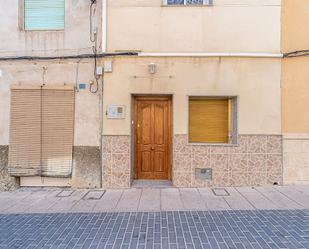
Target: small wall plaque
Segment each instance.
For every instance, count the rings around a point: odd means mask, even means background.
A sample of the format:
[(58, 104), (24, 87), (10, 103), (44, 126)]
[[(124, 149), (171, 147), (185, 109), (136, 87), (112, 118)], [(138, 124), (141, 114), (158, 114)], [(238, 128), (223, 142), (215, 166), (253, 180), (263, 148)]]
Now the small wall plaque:
[(123, 105), (111, 105), (107, 107), (107, 118), (110, 119), (124, 119), (125, 117), (125, 106)]

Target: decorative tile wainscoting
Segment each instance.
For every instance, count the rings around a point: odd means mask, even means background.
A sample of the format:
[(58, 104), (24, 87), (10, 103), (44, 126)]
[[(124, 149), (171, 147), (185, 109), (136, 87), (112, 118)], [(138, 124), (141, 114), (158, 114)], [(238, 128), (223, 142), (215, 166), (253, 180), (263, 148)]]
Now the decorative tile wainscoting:
[(116, 136), (110, 135), (112, 136), (104, 136), (103, 139), (103, 187), (110, 188), (123, 188), (130, 187), (131, 183), (131, 166), (130, 147), (131, 145), (130, 136), (120, 136), (114, 135)]
[[(238, 140), (238, 146), (228, 146), (220, 145), (216, 146), (208, 145), (192, 145), (187, 143), (187, 135), (175, 135), (173, 149), (174, 153), (173, 158), (173, 184), (178, 187), (196, 187), (219, 186), (246, 186), (269, 185), (276, 183), (282, 184), (282, 136), (278, 135), (239, 135)], [(201, 180), (195, 178), (195, 168), (212, 168), (212, 180)]]
[(3, 145), (1, 145), (0, 148), (0, 191), (10, 191), (15, 189), (19, 187), (19, 183), (17, 179), (18, 178), (12, 177), (8, 174), (8, 158), (9, 146)]

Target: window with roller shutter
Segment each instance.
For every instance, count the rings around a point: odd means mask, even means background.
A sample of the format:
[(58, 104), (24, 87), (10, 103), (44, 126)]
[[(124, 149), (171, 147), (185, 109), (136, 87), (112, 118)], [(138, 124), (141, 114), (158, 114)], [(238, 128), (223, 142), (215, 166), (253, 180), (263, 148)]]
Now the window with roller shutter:
[(189, 97), (189, 142), (194, 143), (236, 143), (237, 137), (237, 124), (236, 97)]
[(23, 18), (23, 26), (24, 30), (63, 30), (65, 26), (65, 0), (23, 0), (22, 10)]

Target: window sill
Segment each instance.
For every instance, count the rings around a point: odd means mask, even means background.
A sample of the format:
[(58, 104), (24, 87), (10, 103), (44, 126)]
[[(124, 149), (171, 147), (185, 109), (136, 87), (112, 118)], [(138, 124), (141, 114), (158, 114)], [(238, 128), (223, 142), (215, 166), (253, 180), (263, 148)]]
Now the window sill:
[(66, 30), (64, 29), (49, 29), (35, 30), (29, 30), (23, 29), (20, 31), (27, 32), (63, 32)]
[(208, 142), (202, 143), (196, 143), (188, 142), (187, 144), (191, 146), (214, 146), (229, 147), (236, 147), (240, 145), (237, 143), (206, 143)]

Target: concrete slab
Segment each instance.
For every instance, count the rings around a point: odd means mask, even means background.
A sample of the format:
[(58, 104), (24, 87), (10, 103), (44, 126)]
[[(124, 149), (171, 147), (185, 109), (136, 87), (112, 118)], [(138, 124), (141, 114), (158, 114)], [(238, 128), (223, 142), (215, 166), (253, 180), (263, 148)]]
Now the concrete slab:
[(294, 187), (298, 190), (305, 194), (305, 195), (309, 196), (309, 185), (301, 185), (297, 186), (292, 186)]
[(45, 197), (49, 193), (48, 191), (39, 189), (40, 190), (30, 191), (26, 191), (18, 193), (16, 198), (11, 197), (12, 202), (10, 202), (14, 205), (12, 205), (6, 209), (6, 213), (24, 213), (33, 206), (39, 201)]
[(206, 209), (206, 205), (200, 194), (198, 190), (194, 188), (181, 188), (183, 189), (179, 189), (180, 193), (180, 196), (185, 210), (204, 210)]
[(161, 210), (161, 193), (160, 189), (154, 189), (144, 188), (146, 189), (142, 189), (142, 190), (138, 211), (145, 212), (157, 212)]
[(27, 213), (45, 213), (61, 199), (56, 197), (56, 195), (61, 191), (53, 190), (51, 191), (49, 191), (49, 192), (44, 198), (40, 199), (36, 202), (35, 201), (35, 205), (33, 205), (28, 209), (24, 212)]
[(136, 212), (138, 209), (139, 204), (142, 190), (140, 189), (125, 189), (116, 207), (115, 211), (120, 212)]
[(243, 188), (245, 187), (240, 187), (235, 189), (249, 202), (257, 209), (263, 209), (267, 210), (272, 209), (276, 209), (276, 205), (269, 200), (255, 189), (256, 188), (251, 187)]
[(103, 197), (98, 201), (93, 209), (94, 212), (112, 212), (115, 210), (118, 203), (123, 193), (123, 190), (107, 190)]
[(175, 188), (168, 188), (166, 189), (162, 189), (161, 192), (161, 207), (162, 211), (169, 211), (180, 210), (184, 210), (184, 208), (183, 204), (181, 200), (179, 189)]
[(270, 201), (275, 204), (277, 209), (300, 209), (303, 207), (297, 203), (281, 193), (282, 192), (277, 191), (276, 188), (272, 187), (256, 187), (256, 190), (260, 192), (263, 195)]
[(0, 213), (70, 213), (74, 212), (78, 213), (101, 212), (149, 212), (195, 210), (227, 210), (282, 209), (309, 209), (309, 195), (306, 194), (307, 186), (273, 186), (269, 187), (258, 187), (254, 188), (248, 187), (226, 188), (231, 196), (215, 196), (211, 188), (147, 188), (135, 188), (123, 190), (107, 190), (101, 199), (97, 198), (101, 191), (90, 195), (91, 198), (82, 198), (87, 194), (89, 190), (74, 190), (71, 196), (63, 197), (56, 197), (62, 189), (22, 189), (12, 192), (0, 193)]
[(198, 190), (200, 194), (201, 198), (202, 198), (206, 205), (207, 210), (227, 210), (231, 209), (231, 208), (223, 197), (219, 197), (214, 195), (211, 189), (207, 188), (199, 188)]
[(224, 197), (224, 198), (230, 207), (234, 210), (252, 210), (256, 208), (243, 196), (234, 188), (233, 187), (229, 187), (225, 189), (230, 193), (230, 196), (228, 196)]
[(86, 194), (87, 190), (76, 190), (71, 196), (67, 197), (57, 197), (59, 200), (46, 211), (48, 212), (55, 213), (68, 212), (72, 209), (74, 205), (79, 202), (82, 197)]
[(280, 187), (274, 187), (275, 189), (284, 195), (291, 200), (292, 200), (303, 207), (301, 208), (304, 208), (309, 209), (309, 196), (300, 191), (296, 188), (292, 186), (282, 186)]

